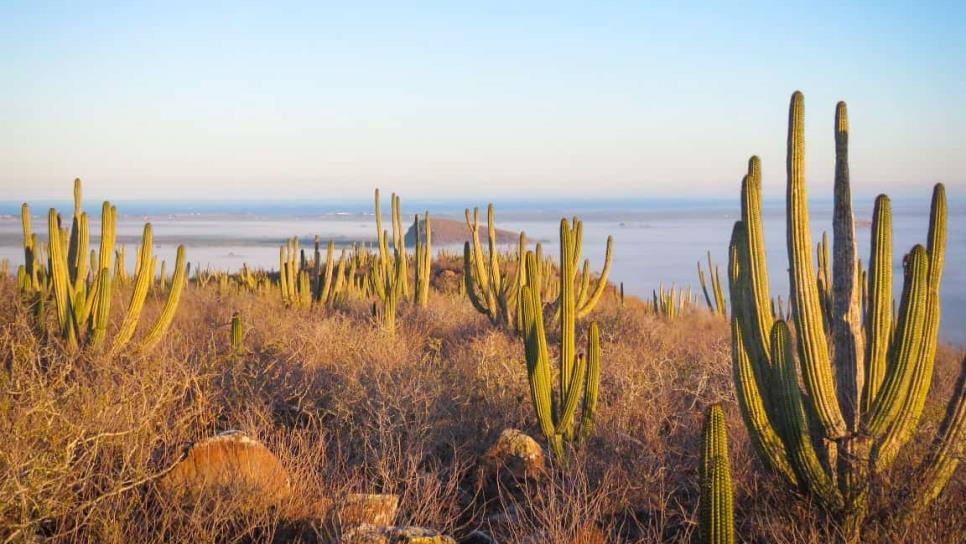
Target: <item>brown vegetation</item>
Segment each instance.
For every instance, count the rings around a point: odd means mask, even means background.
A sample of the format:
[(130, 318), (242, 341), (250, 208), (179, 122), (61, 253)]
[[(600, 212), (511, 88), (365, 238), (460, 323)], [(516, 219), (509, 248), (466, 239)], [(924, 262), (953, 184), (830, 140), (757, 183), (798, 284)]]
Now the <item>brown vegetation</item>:
[[(563, 471), (548, 458), (547, 477), (513, 489), (498, 485), (494, 492), (478, 485), (479, 458), (506, 428), (517, 428), (539, 438), (529, 396), (521, 339), (492, 325), (456, 293), (434, 292), (428, 309), (400, 306), (397, 334), (386, 335), (363, 302), (337, 309), (287, 310), (276, 297), (219, 293), (215, 288), (188, 287), (171, 330), (151, 353), (67, 355), (56, 339), (41, 339), (13, 281), (2, 279), (0, 291), (0, 541), (173, 542), (319, 540), (325, 531), (292, 512), (313, 513), (328, 499), (362, 492), (399, 495), (398, 525), (429, 527), (460, 540), (481, 529), (501, 542), (688, 542), (695, 535), (699, 496), (697, 472), (702, 412), (709, 403), (722, 402), (729, 422), (738, 535), (750, 542), (827, 542), (833, 529), (818, 507), (791, 496), (778, 479), (764, 473), (748, 443), (733, 396), (728, 323), (703, 311), (670, 320), (644, 314), (642, 302), (629, 298), (622, 310), (609, 293), (592, 315), (602, 330), (603, 362), (600, 405), (594, 434)], [(160, 481), (184, 455), (186, 446), (230, 429), (239, 429), (271, 450), (291, 477), (291, 489), (273, 509), (252, 511), (229, 496), (201, 506), (175, 501), (161, 491)], [(881, 542), (957, 542), (966, 532), (966, 482), (960, 472), (945, 495), (913, 526), (890, 528), (885, 520), (866, 534)], [(948, 399), (962, 355), (946, 347), (939, 355), (932, 399)], [(903, 459), (875, 493), (901, 494), (914, 459)], [(244, 355), (231, 354), (228, 325), (233, 311), (239, 311), (247, 328)], [(941, 405), (927, 405), (922, 437), (931, 437), (942, 415)], [(144, 312), (151, 318), (161, 311), (163, 300), (150, 297)], [(113, 323), (117, 326), (121, 309), (117, 303)]]

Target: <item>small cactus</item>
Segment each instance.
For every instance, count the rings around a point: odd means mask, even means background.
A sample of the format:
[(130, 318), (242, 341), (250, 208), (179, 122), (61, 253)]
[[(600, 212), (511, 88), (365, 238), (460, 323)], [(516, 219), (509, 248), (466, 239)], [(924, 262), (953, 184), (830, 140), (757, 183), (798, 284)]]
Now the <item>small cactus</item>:
[(727, 429), (723, 411), (720, 405), (714, 404), (707, 409), (705, 418), (700, 466), (701, 505), (700, 512), (700, 532), (701, 542), (705, 544), (732, 544), (736, 541), (734, 525), (733, 496), (727, 441)]

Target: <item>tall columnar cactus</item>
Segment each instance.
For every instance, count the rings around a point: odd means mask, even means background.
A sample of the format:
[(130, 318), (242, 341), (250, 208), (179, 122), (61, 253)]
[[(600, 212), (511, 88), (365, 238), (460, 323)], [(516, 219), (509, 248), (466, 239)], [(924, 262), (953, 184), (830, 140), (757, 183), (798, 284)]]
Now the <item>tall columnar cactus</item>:
[(375, 266), (371, 268), (371, 278), (372, 288), (381, 303), (381, 307), (373, 303), (373, 313), (382, 320), (383, 327), (388, 333), (394, 334), (396, 326), (396, 318), (399, 301), (403, 298), (403, 285), (405, 278), (403, 271), (404, 265), (399, 252), (394, 250), (394, 255), (392, 261), (387, 270), (381, 266)]
[(733, 496), (727, 440), (727, 430), (724, 413), (720, 405), (715, 404), (708, 407), (705, 418), (700, 466), (701, 505), (700, 512), (700, 534), (701, 542), (707, 544), (732, 544), (736, 542), (734, 526)]
[(428, 307), (432, 262), (433, 257), (431, 219), (428, 210), (424, 217), (424, 240), (421, 234), (419, 215), (416, 216), (414, 224), (415, 242), (415, 279), (414, 298), (416, 303), (421, 307)]
[(391, 236), (392, 243), (390, 246), (390, 233), (383, 228), (382, 212), (379, 189), (375, 189), (375, 209), (377, 242), (379, 247), (378, 264), (382, 269), (383, 277), (395, 276), (394, 266), (396, 259), (400, 260), (400, 272), (402, 281), (400, 285), (402, 297), (407, 300), (411, 294), (408, 284), (408, 258), (405, 243), (405, 234), (402, 229), (400, 197), (394, 193), (391, 196)]
[[(115, 274), (112, 279), (112, 258), (115, 254), (117, 211), (108, 201), (102, 206), (100, 247), (98, 251), (89, 251), (89, 220), (82, 208), (80, 180), (75, 180), (75, 198), (74, 215), (70, 230), (62, 229), (61, 217), (54, 208), (48, 212), (48, 272), (56, 313), (59, 335), (63, 337), (69, 350), (75, 350), (84, 345), (99, 347), (106, 338), (109, 321), (113, 282), (124, 282), (127, 273), (115, 263)], [(149, 286), (153, 281), (156, 260), (153, 255), (151, 224), (146, 224), (139, 253), (139, 261), (135, 283), (125, 316), (112, 343), (112, 350), (116, 352), (127, 346), (135, 334)], [(185, 278), (186, 265), (183, 246), (179, 246), (174, 279), (165, 305), (157, 321), (138, 345), (138, 349), (149, 349), (163, 336), (174, 317)], [(30, 274), (37, 274), (37, 282), (30, 280), (31, 288), (37, 290), (42, 300), (47, 294), (42, 288), (43, 267), (37, 259), (39, 245), (34, 234), (29, 230), (29, 206), (23, 205), (24, 214), (25, 254), (31, 254)], [(28, 272), (25, 266), (25, 287), (27, 283)]]
[[(500, 256), (498, 249), (493, 203), (488, 205), (487, 216), (488, 252), (485, 255), (480, 240), (479, 209), (473, 209), (472, 217), (468, 208), (465, 212), (466, 223), (472, 239), (464, 244), (464, 282), (467, 293), (475, 309), (489, 318), (492, 323), (507, 326), (515, 326), (514, 314), (517, 309), (518, 299), (524, 280), (524, 263), (518, 261), (512, 273), (501, 269)], [(521, 234), (521, 244), (518, 255), (525, 251), (526, 243), (525, 235)]]
[(293, 237), (280, 247), (279, 285), (284, 303), (288, 306), (301, 309), (309, 308), (313, 299), (313, 293), (309, 270), (305, 262), (304, 255), (299, 249), (299, 242), (298, 237)]
[[(541, 269), (536, 255), (531, 251), (526, 254), (526, 282), (522, 289), (523, 333), (528, 375), (533, 403), (541, 429), (550, 444), (555, 456), (563, 459), (565, 443), (589, 436), (592, 431), (597, 408), (601, 367), (600, 337), (596, 322), (592, 323), (588, 334), (586, 354), (578, 354), (576, 348), (577, 299), (573, 285), (573, 272), (568, 276), (566, 271), (573, 269), (573, 259), (567, 248), (573, 248), (573, 232), (564, 219), (561, 230), (561, 266), (560, 334), (558, 381), (556, 392), (553, 387), (550, 357), (544, 320)], [(582, 406), (581, 422), (576, 422), (577, 410)]]
[[(791, 99), (788, 144), (787, 229), (792, 316), (796, 335), (793, 339), (787, 323), (774, 317), (770, 303), (761, 214), (760, 162), (754, 156), (742, 184), (742, 217), (733, 230), (729, 267), (731, 293), (734, 372), (739, 401), (749, 433), (764, 462), (801, 490), (809, 493), (839, 517), (843, 534), (850, 542), (859, 539), (867, 512), (870, 480), (887, 470), (917, 428), (932, 377), (940, 313), (939, 293), (946, 236), (946, 200), (943, 185), (936, 185), (931, 206), (927, 246), (915, 245), (905, 258), (905, 281), (896, 323), (892, 324), (892, 288), (891, 219), (887, 197), (877, 198), (873, 225), (868, 304), (863, 313), (847, 158), (848, 124), (845, 103), (838, 104), (835, 120), (836, 162), (833, 237), (827, 302), (816, 278), (808, 213), (804, 166), (804, 105), (801, 93), (796, 92)], [(950, 458), (960, 446), (942, 447), (960, 441), (964, 433), (961, 401), (952, 403), (934, 455), (921, 469), (926, 492), (914, 492), (906, 510), (923, 508), (944, 485)], [(804, 383), (807, 395), (801, 393), (799, 383)], [(963, 396), (961, 380), (957, 400)]]
[(712, 263), (710, 251), (707, 254), (708, 276), (710, 277), (711, 291), (709, 292), (708, 280), (699, 260), (697, 265), (699, 281), (704, 295), (707, 306), (712, 313), (723, 317), (727, 317), (727, 308), (718, 266)]

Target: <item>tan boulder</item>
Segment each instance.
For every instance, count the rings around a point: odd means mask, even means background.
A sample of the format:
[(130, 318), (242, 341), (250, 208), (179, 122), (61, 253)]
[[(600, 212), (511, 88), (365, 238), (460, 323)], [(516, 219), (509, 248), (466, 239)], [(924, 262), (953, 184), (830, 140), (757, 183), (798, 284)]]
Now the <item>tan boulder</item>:
[(545, 476), (546, 462), (542, 448), (533, 438), (516, 429), (505, 429), (490, 448), (481, 456), (478, 466), (478, 473), (481, 484), (485, 487), (491, 487), (496, 484), (513, 489), (528, 481), (539, 481)]
[(172, 497), (198, 498), (203, 495), (221, 495), (257, 508), (278, 504), (291, 494), (291, 483), (288, 473), (276, 457), (263, 444), (240, 431), (228, 431), (192, 444), (187, 450), (183, 458), (166, 474), (159, 480), (158, 487), (163, 493)]

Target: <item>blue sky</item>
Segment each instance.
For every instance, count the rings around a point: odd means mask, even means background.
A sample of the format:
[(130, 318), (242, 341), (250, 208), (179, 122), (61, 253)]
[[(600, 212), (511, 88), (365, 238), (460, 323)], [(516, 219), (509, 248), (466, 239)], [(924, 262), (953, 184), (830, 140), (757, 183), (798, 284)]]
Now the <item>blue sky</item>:
[(90, 198), (141, 199), (288, 199), (367, 198), (375, 185), (413, 197), (642, 198), (736, 195), (747, 157), (758, 153), (763, 158), (766, 192), (780, 196), (784, 182), (784, 148), (788, 97), (796, 88), (805, 92), (810, 177), (813, 194), (828, 193), (832, 171), (832, 121), (836, 100), (848, 100), (852, 127), (852, 173), (857, 193), (927, 196), (931, 183), (945, 181), (953, 194), (966, 188), (966, 10), (963, 3), (770, 3), (530, 2), (148, 3), (6, 2), (0, 4), (0, 201), (68, 197), (72, 178), (83, 177)]

